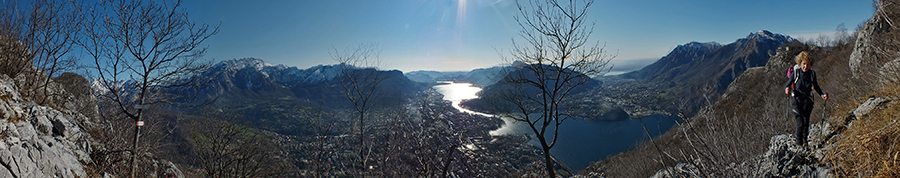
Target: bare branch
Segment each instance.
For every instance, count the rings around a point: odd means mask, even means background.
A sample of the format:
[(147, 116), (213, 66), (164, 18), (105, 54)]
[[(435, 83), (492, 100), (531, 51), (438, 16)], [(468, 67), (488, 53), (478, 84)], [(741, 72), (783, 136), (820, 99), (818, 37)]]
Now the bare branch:
[(592, 44), (588, 43), (594, 24), (586, 25), (587, 11), (594, 2), (571, 0), (562, 4), (558, 0), (545, 1), (532, 0), (525, 3), (516, 3), (520, 14), (515, 18), (522, 30), (519, 35), (526, 42), (522, 45), (513, 40), (514, 45), (508, 56), (502, 58), (511, 64), (524, 63), (518, 70), (511, 72), (499, 82), (495, 89), (497, 93), (494, 99), (485, 98), (494, 105), (506, 107), (501, 115), (511, 117), (518, 121), (527, 122), (544, 149), (545, 163), (550, 177), (556, 177), (549, 151), (557, 143), (559, 126), (570, 118), (587, 115), (580, 109), (576, 109), (575, 97), (578, 90), (593, 81), (592, 77), (603, 75), (610, 70), (609, 61), (616, 56), (607, 54), (599, 43)]

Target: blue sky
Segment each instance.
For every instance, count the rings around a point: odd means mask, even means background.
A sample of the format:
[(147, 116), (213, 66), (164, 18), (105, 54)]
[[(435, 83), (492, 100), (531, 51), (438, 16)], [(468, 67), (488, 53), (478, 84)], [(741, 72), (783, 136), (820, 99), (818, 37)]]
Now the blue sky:
[[(306, 68), (321, 64), (335, 64), (328, 53), (334, 48), (344, 49), (364, 43), (380, 44), (381, 69), (396, 69), (406, 72), (418, 70), (463, 71), (503, 64), (498, 51), (504, 51), (512, 47), (512, 39), (517, 38), (519, 28), (513, 17), (518, 15), (514, 0), (282, 0), (257, 1), (229, 0), (185, 1), (184, 7), (192, 20), (213, 24), (221, 23), (220, 33), (205, 42), (209, 47), (207, 57), (218, 61), (247, 57), (261, 58), (270, 63)], [(665, 55), (676, 46), (693, 41), (706, 42), (713, 41), (726, 44), (760, 30), (767, 30), (800, 38), (813, 38), (821, 34), (831, 35), (839, 24), (844, 23), (850, 31), (873, 15), (872, 1), (853, 0), (725, 1), (702, 0), (665, 1), (596, 0), (589, 11), (589, 21), (595, 22), (593, 40), (606, 46), (606, 50), (619, 54), (613, 61), (622, 71), (648, 64)]]

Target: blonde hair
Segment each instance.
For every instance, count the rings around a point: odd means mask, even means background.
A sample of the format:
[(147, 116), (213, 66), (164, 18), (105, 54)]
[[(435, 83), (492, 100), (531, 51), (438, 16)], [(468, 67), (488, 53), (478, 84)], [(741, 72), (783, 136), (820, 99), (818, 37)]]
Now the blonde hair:
[(814, 62), (812, 58), (810, 58), (810, 54), (806, 51), (802, 51), (802, 52), (795, 56), (795, 61), (798, 65), (802, 63), (800, 62), (806, 61), (810, 67), (811, 66), (812, 66)]

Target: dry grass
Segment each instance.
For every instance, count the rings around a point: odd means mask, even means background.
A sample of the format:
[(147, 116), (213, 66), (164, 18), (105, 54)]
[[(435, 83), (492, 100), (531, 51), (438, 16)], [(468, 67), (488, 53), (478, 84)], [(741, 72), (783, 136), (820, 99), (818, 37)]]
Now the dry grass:
[[(833, 148), (828, 150), (828, 156), (824, 161), (835, 167), (834, 172), (842, 177), (900, 177), (900, 108), (900, 87), (900, 83), (895, 76), (900, 75), (900, 66), (895, 65), (873, 71), (868, 75), (864, 75), (858, 80), (851, 80), (851, 82), (860, 83), (867, 87), (856, 88), (851, 94), (853, 98), (850, 102), (842, 103), (836, 112), (845, 113), (843, 117), (832, 117), (831, 124), (847, 123), (854, 119), (851, 124), (844, 127), (837, 125), (839, 131), (843, 131), (842, 135), (833, 142)], [(872, 45), (874, 49), (886, 51), (897, 51), (900, 47), (900, 6), (900, 2), (890, 0), (881, 2), (874, 18), (875, 30), (871, 33)], [(854, 118), (848, 113), (871, 97), (889, 98), (891, 100), (878, 106), (873, 112), (859, 118)], [(886, 61), (897, 59), (898, 55), (894, 53), (876, 53), (871, 60)]]
[[(737, 177), (746, 176), (728, 170), (727, 166), (732, 163), (739, 164), (745, 160), (755, 157), (765, 152), (772, 136), (793, 133), (795, 129), (794, 115), (787, 112), (788, 96), (783, 93), (786, 80), (785, 70), (794, 64), (792, 55), (801, 50), (810, 50), (818, 62), (813, 65), (823, 91), (828, 92), (830, 97), (826, 109), (826, 117), (832, 116), (836, 113), (845, 113), (856, 102), (859, 95), (867, 92), (855, 90), (871, 90), (865, 83), (847, 82), (852, 76), (848, 64), (852, 47), (831, 49), (815, 48), (793, 48), (781, 57), (770, 60), (765, 67), (749, 70), (736, 79), (718, 102), (698, 113), (695, 117), (686, 119), (683, 125), (677, 126), (665, 134), (656, 138), (651, 142), (646, 142), (629, 151), (613, 156), (591, 166), (585, 171), (602, 172), (609, 177), (647, 177), (666, 167), (673, 166), (679, 162), (693, 164), (700, 169), (701, 174), (722, 177)], [(820, 97), (816, 101), (810, 123), (818, 123), (823, 121), (822, 114), (825, 102)], [(842, 112), (834, 109), (841, 108)]]
[[(851, 177), (900, 177), (900, 109), (900, 103), (897, 99), (900, 94), (900, 84), (893, 83), (871, 92), (877, 97), (889, 98), (893, 97), (893, 101), (886, 102), (879, 106), (871, 113), (860, 118), (856, 118), (851, 125), (847, 126), (841, 137), (834, 141), (834, 147), (828, 150), (829, 156), (824, 160), (835, 167), (835, 173), (840, 176)], [(849, 113), (866, 99), (859, 99), (858, 101), (843, 105), (838, 111), (848, 113), (845, 118), (849, 117)]]
[(900, 177), (900, 110), (890, 109), (900, 107), (900, 102), (893, 101), (882, 106), (875, 112), (868, 115), (867, 117), (859, 118), (849, 127), (840, 140), (836, 141), (834, 149), (829, 150), (832, 156), (825, 159), (836, 168), (835, 172), (842, 176), (881, 177)]

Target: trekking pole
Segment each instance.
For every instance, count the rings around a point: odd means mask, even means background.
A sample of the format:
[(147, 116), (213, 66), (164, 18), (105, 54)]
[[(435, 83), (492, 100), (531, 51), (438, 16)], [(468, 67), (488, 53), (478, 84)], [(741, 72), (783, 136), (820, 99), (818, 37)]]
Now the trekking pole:
[(789, 97), (787, 104), (786, 114), (786, 118), (789, 120), (790, 120), (790, 116), (791, 104), (791, 98)]
[(823, 106), (822, 118), (824, 122), (825, 118), (826, 120), (825, 116), (825, 112), (827, 107), (827, 99), (825, 99)]

